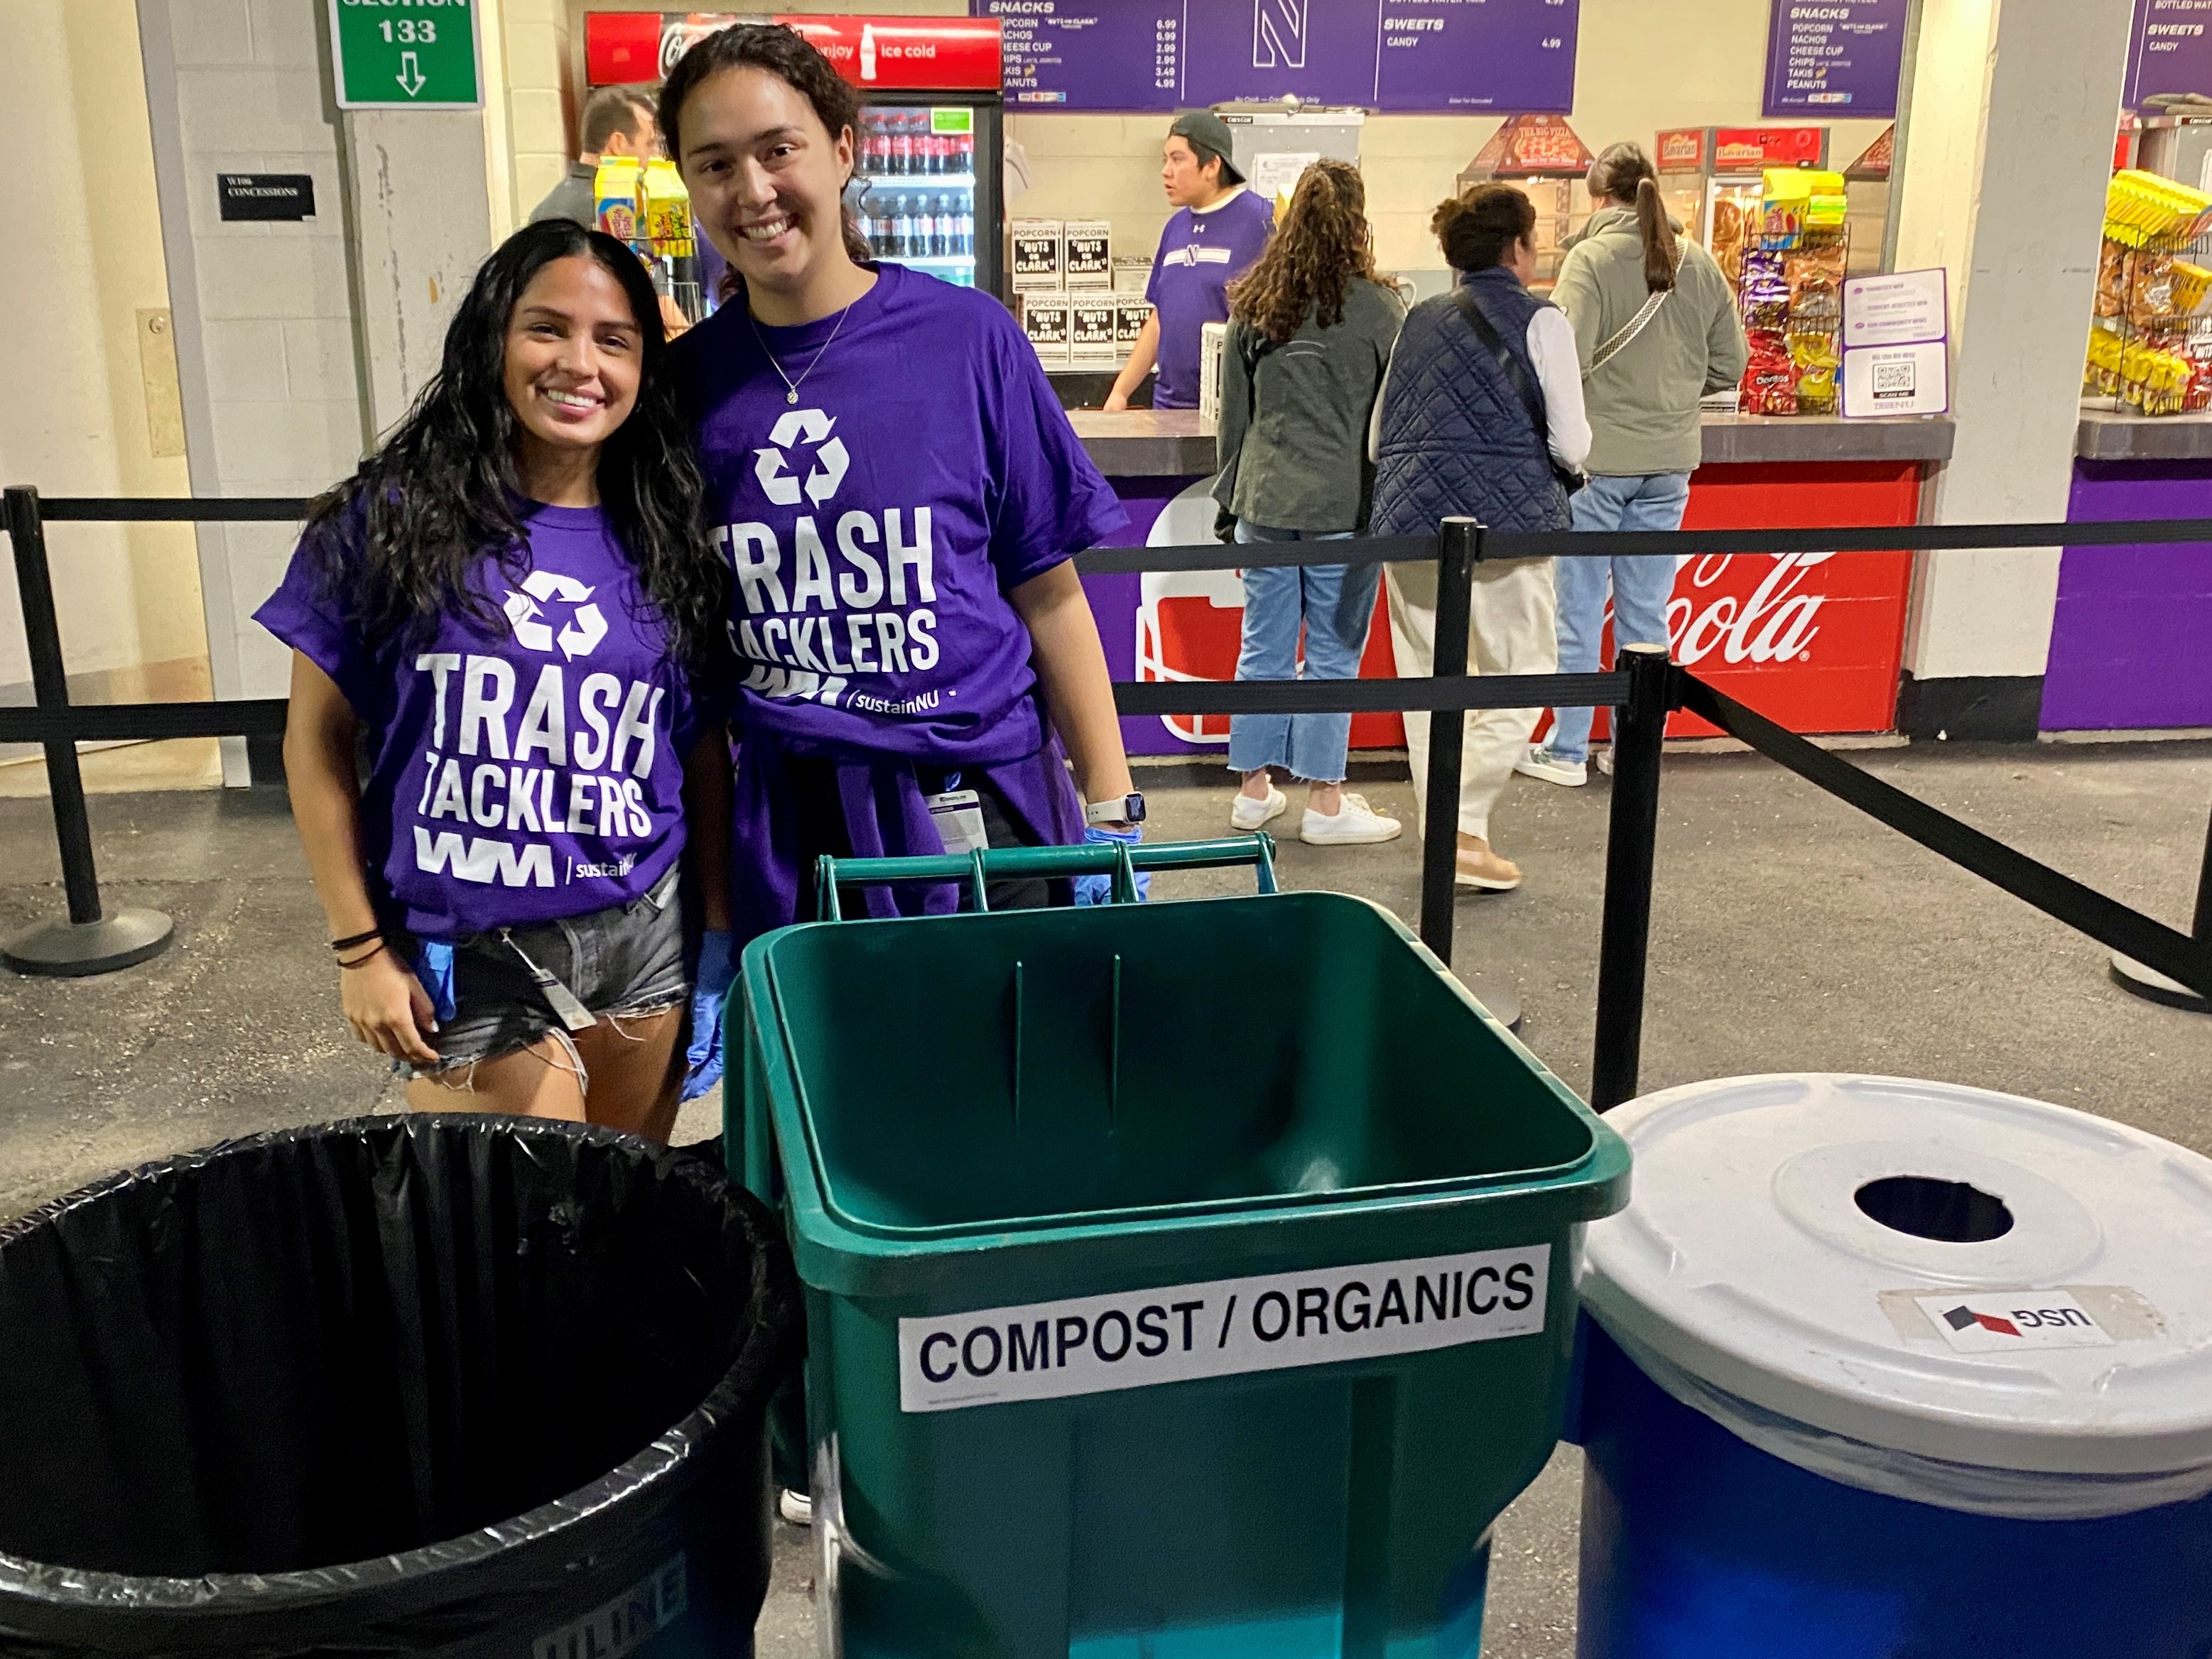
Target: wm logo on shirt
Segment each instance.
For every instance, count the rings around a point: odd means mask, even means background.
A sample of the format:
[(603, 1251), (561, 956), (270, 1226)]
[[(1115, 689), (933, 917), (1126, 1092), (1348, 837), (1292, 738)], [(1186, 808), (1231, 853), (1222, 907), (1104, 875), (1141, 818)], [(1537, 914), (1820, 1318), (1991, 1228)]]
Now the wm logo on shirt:
[(419, 824), (414, 829), (416, 868), (433, 875), (447, 872), (463, 881), (516, 888), (532, 885), (551, 888), (555, 884), (550, 847), (545, 843), (530, 842), (518, 848), (503, 841), (478, 837), (463, 838), (454, 831), (442, 830), (434, 835)]
[(1307, 63), (1310, 0), (1254, 0), (1254, 27), (1252, 66), (1255, 69), (1304, 69)]

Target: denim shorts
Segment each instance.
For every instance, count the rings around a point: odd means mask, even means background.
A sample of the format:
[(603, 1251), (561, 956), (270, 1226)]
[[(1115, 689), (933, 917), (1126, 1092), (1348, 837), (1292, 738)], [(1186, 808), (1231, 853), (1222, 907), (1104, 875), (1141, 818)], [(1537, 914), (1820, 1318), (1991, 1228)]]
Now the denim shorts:
[[(677, 870), (672, 867), (651, 893), (621, 905), (550, 922), (492, 930), (467, 936), (453, 943), (451, 1013), (441, 1011), (434, 1042), (441, 1058), (434, 1066), (394, 1061), (394, 1070), (410, 1077), (433, 1075), (522, 1050), (556, 1033), (566, 1042), (567, 1026), (532, 972), (531, 963), (554, 977), (592, 1015), (639, 1018), (685, 1004), (691, 990)], [(419, 943), (408, 953), (428, 987)]]

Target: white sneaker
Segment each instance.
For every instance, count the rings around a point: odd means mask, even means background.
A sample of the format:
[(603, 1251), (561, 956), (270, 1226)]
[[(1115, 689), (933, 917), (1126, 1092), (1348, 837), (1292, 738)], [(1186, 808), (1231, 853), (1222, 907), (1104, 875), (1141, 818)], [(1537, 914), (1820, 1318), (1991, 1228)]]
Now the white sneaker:
[(1265, 800), (1256, 800), (1239, 791), (1234, 800), (1231, 817), (1232, 827), (1238, 831), (1257, 831), (1287, 810), (1288, 803), (1285, 793), (1271, 785)]
[(811, 1497), (787, 1489), (779, 1491), (778, 1505), (779, 1513), (785, 1522), (794, 1526), (811, 1527), (812, 1520)]
[(1547, 748), (1532, 745), (1514, 769), (1516, 773), (1569, 787), (1583, 787), (1587, 781), (1587, 767), (1584, 762), (1565, 760), (1556, 756)]
[(1596, 763), (1600, 772), (1607, 776), (1613, 775), (1614, 771), (1613, 758), (1610, 748), (1599, 752), (1596, 757)]
[(1337, 814), (1323, 815), (1309, 807), (1303, 815), (1299, 839), (1311, 845), (1334, 845), (1379, 843), (1398, 838), (1403, 827), (1399, 820), (1375, 813), (1362, 794), (1344, 791)]

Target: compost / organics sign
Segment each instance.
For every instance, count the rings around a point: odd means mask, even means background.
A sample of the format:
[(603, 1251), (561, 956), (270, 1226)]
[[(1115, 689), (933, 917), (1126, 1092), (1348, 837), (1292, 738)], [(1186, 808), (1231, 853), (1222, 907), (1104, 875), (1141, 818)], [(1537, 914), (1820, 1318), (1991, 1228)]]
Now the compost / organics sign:
[(1545, 1327), (1549, 1244), (1223, 1280), (899, 1321), (901, 1408), (915, 1413), (1112, 1391), (1188, 1380), (1419, 1352), (1540, 1333)]

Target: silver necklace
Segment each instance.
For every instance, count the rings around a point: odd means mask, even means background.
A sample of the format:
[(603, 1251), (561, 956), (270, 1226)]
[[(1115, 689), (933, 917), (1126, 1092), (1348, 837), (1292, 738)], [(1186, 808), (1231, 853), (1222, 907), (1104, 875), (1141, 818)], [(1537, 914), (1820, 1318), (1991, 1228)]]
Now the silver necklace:
[(799, 401), (799, 387), (813, 371), (842, 329), (842, 323), (851, 308), (849, 302), (840, 313), (830, 336), (795, 381), (787, 373), (771, 349), (768, 347), (757, 320), (747, 306), (746, 315), (763, 353), (787, 387), (787, 404), (796, 405)]

